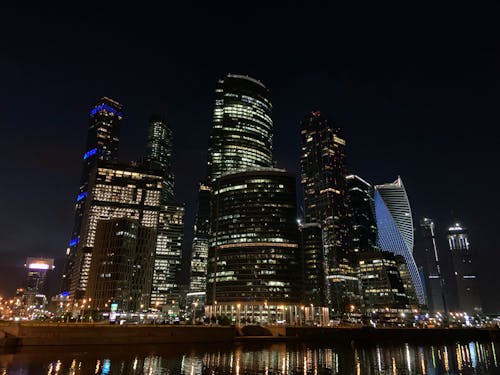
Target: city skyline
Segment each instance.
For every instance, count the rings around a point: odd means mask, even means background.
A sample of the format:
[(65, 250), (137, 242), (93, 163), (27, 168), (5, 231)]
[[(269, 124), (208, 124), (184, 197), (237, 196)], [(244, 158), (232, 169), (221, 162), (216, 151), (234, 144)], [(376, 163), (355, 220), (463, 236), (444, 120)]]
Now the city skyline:
[[(26, 102), (47, 109), (38, 113), (40, 123), (45, 124), (43, 137), (37, 138), (38, 130), (30, 126), (35, 140), (27, 139), (30, 147), (19, 161), (12, 162), (8, 170), (16, 178), (22, 171), (41, 182), (45, 203), (32, 202), (32, 197), (25, 195), (26, 200), (15, 198), (10, 181), (4, 187), (22, 211), (32, 210), (32, 218), (23, 226), (2, 220), (6, 235), (0, 245), (0, 258), (3, 264), (14, 265), (28, 255), (60, 257), (66, 247), (75, 195), (78, 185), (78, 164), (81, 159), (88, 106), (100, 97), (108, 95), (124, 104), (126, 114), (121, 131), (124, 140), (120, 160), (127, 161), (137, 158), (146, 138), (148, 113), (165, 110), (174, 130), (174, 170), (179, 200), (188, 203), (187, 233), (191, 232), (196, 198), (196, 181), (202, 178), (205, 172), (206, 149), (211, 121), (212, 92), (215, 81), (223, 76), (221, 70), (250, 75), (264, 81), (273, 94), (275, 133), (274, 144), (278, 166), (296, 173), (298, 161), (298, 122), (309, 110), (320, 109), (335, 119), (346, 131), (349, 142), (348, 163), (351, 167), (350, 172), (358, 174), (373, 184), (382, 183), (399, 174), (403, 176), (414, 213), (413, 219), (417, 222), (425, 215), (435, 218), (438, 230), (443, 231), (454, 222), (451, 209), (470, 230), (475, 253), (484, 259), (487, 255), (498, 258), (492, 236), (492, 214), (476, 208), (469, 201), (477, 199), (480, 203), (487, 188), (477, 186), (473, 177), (486, 169), (479, 161), (478, 156), (467, 158), (476, 151), (486, 153), (478, 149), (463, 150), (458, 154), (448, 144), (470, 145), (466, 128), (454, 127), (452, 120), (445, 126), (436, 128), (425, 123), (428, 118), (423, 109), (417, 122), (410, 111), (401, 111), (396, 95), (379, 109), (374, 109), (375, 103), (380, 104), (385, 95), (374, 90), (366, 94), (374, 103), (362, 96), (353, 95), (356, 85), (352, 86), (342, 77), (327, 81), (334, 89), (333, 98), (326, 94), (328, 86), (320, 83), (322, 75), (329, 76), (328, 72), (311, 71), (306, 79), (300, 77), (290, 82), (295, 87), (318, 88), (311, 98), (289, 96), (283, 90), (284, 72), (277, 72), (273, 78), (273, 63), (268, 69), (262, 65), (252, 68), (245, 64), (233, 63), (230, 69), (224, 65), (203, 72), (202, 84), (195, 88), (191, 79), (185, 79), (191, 89), (195, 89), (193, 108), (203, 108), (200, 115), (192, 115), (183, 121), (189, 107), (176, 107), (177, 101), (153, 93), (142, 99), (133, 99), (132, 91), (114, 81), (88, 88), (77, 95), (63, 98), (65, 108), (59, 117), (58, 107), (51, 103), (61, 100), (53, 89), (46, 99), (30, 100), (28, 95)], [(429, 131), (437, 131), (437, 137), (427, 140), (436, 148), (445, 147), (444, 157), (430, 147), (418, 147), (405, 140), (399, 145), (386, 139), (392, 140), (390, 132), (408, 123), (412, 125), (404, 128), (408, 136), (426, 136)], [(31, 118), (29, 114), (17, 111), (18, 117), (11, 115), (7, 116), (8, 131), (15, 143), (25, 132), (14, 125)], [(479, 269), (482, 287), (495, 280), (494, 273), (482, 272), (489, 265), (483, 260)], [(53, 136), (45, 148), (38, 147), (38, 140)], [(460, 165), (470, 171), (470, 177), (462, 181)], [(422, 98), (411, 101), (408, 96), (402, 95), (410, 106), (422, 103)], [(376, 148), (367, 141), (375, 133), (379, 143)], [(193, 128), (197, 130), (187, 143), (189, 132), (182, 128)], [(457, 115), (449, 104), (450, 115), (455, 120)], [(6, 201), (4, 207), (12, 212), (12, 203)], [(444, 180), (453, 176), (457, 178), (454, 184)], [(379, 124), (375, 132), (370, 128), (374, 121)], [(192, 176), (184, 175), (183, 170), (194, 171)], [(185, 100), (190, 97), (184, 91), (180, 97)], [(47, 125), (54, 118), (58, 119), (56, 125)], [(397, 151), (386, 152), (391, 144)], [(18, 213), (14, 212), (14, 221), (19, 221)], [(4, 150), (10, 151), (13, 146), (7, 145)], [(433, 168), (426, 171), (430, 161)], [(433, 120), (443, 119), (437, 114)], [(361, 117), (357, 111), (366, 112)], [(443, 185), (436, 187), (436, 180)]]

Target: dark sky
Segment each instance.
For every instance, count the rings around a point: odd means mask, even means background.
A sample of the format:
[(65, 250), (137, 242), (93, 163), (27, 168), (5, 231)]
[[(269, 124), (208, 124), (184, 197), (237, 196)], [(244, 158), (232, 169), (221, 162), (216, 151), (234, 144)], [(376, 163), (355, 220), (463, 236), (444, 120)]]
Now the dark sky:
[(38, 8), (9, 8), (4, 5), (0, 17), (1, 46), (0, 53), (0, 141), (3, 170), (0, 186), (0, 293), (8, 293), (20, 282), (9, 269), (23, 264), (26, 255), (62, 257), (69, 239), (87, 129), (89, 107), (101, 96), (109, 96), (123, 103), (125, 115), (122, 129), (121, 156), (124, 161), (140, 157), (144, 147), (147, 122), (150, 112), (165, 112), (175, 129), (175, 167), (177, 197), (188, 206), (188, 227), (192, 225), (197, 181), (204, 176), (215, 80), (228, 72), (247, 74), (264, 81), (273, 94), (275, 130), (275, 158), (281, 167), (296, 171), (299, 151), (298, 122), (309, 110), (320, 108), (345, 128), (350, 169), (373, 183), (390, 182), (401, 174), (408, 191), (416, 220), (424, 215), (433, 217), (442, 231), (457, 216), (469, 229), (482, 284), (482, 292), (487, 311), (500, 312), (498, 293), (500, 253), (498, 230), (499, 192), (498, 158), (499, 138), (499, 7), (492, 2), (434, 3), (429, 7), (381, 2), (335, 6), (308, 3), (301, 7), (240, 2), (218, 5), (214, 2), (156, 5), (141, 1), (140, 8), (73, 1), (64, 7), (51, 7), (49, 2)]

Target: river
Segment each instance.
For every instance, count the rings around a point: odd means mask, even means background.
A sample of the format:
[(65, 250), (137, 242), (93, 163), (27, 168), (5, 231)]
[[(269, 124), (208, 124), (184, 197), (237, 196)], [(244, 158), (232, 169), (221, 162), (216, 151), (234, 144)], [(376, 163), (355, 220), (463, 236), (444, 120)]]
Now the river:
[(410, 344), (350, 345), (295, 343), (212, 345), (100, 346), (85, 347), (77, 346), (55, 347), (30, 347), (0, 352), (0, 375), (51, 374), (220, 374), (351, 374), (361, 375), (390, 374), (421, 374), (425, 375), (444, 374), (500, 374), (498, 343), (488, 342), (471, 342), (433, 345)]

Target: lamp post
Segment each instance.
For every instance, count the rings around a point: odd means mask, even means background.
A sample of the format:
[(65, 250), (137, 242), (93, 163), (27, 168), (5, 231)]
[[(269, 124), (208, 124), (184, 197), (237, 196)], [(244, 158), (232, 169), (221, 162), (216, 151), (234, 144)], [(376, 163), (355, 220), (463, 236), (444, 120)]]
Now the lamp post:
[(241, 305), (239, 304), (237, 304), (237, 321), (239, 327), (240, 325), (240, 309)]

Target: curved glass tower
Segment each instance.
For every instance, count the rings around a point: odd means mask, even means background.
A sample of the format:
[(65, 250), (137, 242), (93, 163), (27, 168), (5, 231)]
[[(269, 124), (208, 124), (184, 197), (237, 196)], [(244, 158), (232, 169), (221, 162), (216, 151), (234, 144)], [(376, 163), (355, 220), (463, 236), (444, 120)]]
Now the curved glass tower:
[(377, 242), (381, 250), (390, 252), (404, 257), (420, 304), (425, 304), (425, 295), (420, 276), (413, 255), (414, 236), (413, 231), (413, 223), (411, 209), (404, 185), (399, 175), (398, 179), (392, 183), (375, 186), (375, 192), (374, 199), (377, 225), (378, 231)]
[(270, 92), (261, 82), (248, 76), (229, 74), (218, 81), (215, 92), (215, 102), (212, 134), (211, 132), (208, 162), (208, 174), (211, 182), (224, 174), (234, 171), (259, 167), (272, 167), (272, 134), (273, 124), (270, 116), (272, 107), (270, 99)]

